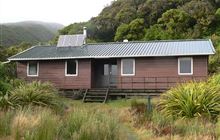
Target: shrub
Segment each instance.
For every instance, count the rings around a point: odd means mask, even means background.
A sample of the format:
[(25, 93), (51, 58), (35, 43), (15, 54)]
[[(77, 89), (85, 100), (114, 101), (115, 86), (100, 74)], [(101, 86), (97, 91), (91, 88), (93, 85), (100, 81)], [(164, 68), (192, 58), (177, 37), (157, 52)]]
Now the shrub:
[(51, 84), (47, 83), (35, 82), (31, 82), (33, 83), (23, 84), (22, 84), (16, 88), (12, 91), (11, 92), (10, 101), (17, 107), (22, 107), (31, 105), (36, 106), (50, 107), (51, 108), (58, 109), (63, 106), (62, 105), (59, 97), (56, 90)]
[(10, 93), (8, 92), (4, 94), (5, 93), (0, 92), (0, 109), (3, 110), (8, 110), (9, 108), (12, 109), (14, 108), (14, 104), (10, 101)]
[(164, 114), (169, 117), (172, 117), (177, 118), (175, 117), (185, 118), (204, 117), (212, 119), (216, 119), (216, 118), (220, 113), (220, 95), (219, 76), (214, 76), (207, 81), (209, 82), (202, 82), (198, 83), (194, 82), (178, 85), (178, 86), (170, 90), (165, 94), (164, 93), (161, 97), (161, 101), (160, 105)]
[[(10, 90), (12, 89), (12, 88), (11, 84), (5, 82), (0, 80), (0, 92), (2, 92), (4, 94)], [(0, 94), (0, 96), (1, 96), (1, 95)]]

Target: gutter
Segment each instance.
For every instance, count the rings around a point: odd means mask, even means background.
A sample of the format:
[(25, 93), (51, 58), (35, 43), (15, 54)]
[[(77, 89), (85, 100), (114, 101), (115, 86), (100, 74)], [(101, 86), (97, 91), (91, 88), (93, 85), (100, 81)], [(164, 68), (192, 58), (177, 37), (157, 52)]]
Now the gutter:
[(2, 62), (2, 64), (7, 64), (11, 62), (9, 59), (8, 61)]

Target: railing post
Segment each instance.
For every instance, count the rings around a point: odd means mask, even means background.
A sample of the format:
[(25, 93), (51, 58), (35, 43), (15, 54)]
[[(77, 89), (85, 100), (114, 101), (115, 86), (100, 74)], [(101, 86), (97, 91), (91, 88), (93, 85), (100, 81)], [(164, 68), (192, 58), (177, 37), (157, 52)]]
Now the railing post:
[(120, 86), (122, 90), (122, 76), (120, 76)]
[(152, 111), (151, 98), (151, 96), (149, 94), (147, 97), (147, 112), (150, 114)]
[(131, 79), (132, 89), (133, 91), (133, 76)]

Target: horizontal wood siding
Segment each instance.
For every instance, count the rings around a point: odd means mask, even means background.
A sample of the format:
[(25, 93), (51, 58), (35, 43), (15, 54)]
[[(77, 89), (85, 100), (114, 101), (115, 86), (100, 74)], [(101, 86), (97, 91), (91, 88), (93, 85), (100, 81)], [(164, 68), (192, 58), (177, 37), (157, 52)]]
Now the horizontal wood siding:
[(193, 75), (185, 76), (178, 75), (178, 57), (159, 57), (139, 58), (135, 58), (135, 65), (136, 63), (135, 72), (135, 76), (121, 76), (121, 59), (117, 59), (119, 77), (118, 79), (118, 83), (117, 87), (119, 88), (126, 89), (132, 89), (130, 88), (137, 89), (157, 89), (162, 88), (171, 87), (175, 85), (179, 82), (183, 82), (188, 81), (193, 79), (200, 80), (204, 80), (208, 74), (208, 56), (194, 56), (193, 59)]
[(84, 59), (85, 60), (78, 60), (78, 76), (65, 76), (65, 61), (56, 60), (52, 61), (39, 61), (39, 76), (37, 77), (27, 77), (27, 62), (18, 62), (17, 67), (17, 76), (20, 78), (22, 78), (28, 81), (40, 80), (41, 81), (49, 81), (54, 84), (57, 88), (64, 89), (71, 89), (90, 88), (91, 86), (91, 61), (87, 59), (88, 60)]
[[(208, 74), (208, 56), (193, 56), (193, 75), (187, 76), (182, 76), (178, 75), (178, 57), (155, 57), (139, 58), (135, 58), (135, 65), (136, 63), (135, 72), (135, 76), (121, 76), (121, 59), (117, 59), (118, 71), (118, 77), (117, 88), (126, 89), (157, 89), (170, 87), (174, 86), (179, 82), (183, 82), (188, 81), (194, 79), (198, 80), (202, 80), (206, 78)], [(54, 84), (57, 88), (66, 89), (76, 89), (85, 88), (83, 89), (91, 88), (97, 80), (95, 74), (94, 76), (95, 70), (94, 65), (96, 60), (83, 59), (78, 61), (78, 76), (72, 77), (65, 77), (65, 60), (41, 61), (39, 61), (39, 77), (27, 77), (27, 62), (18, 62), (17, 67), (17, 76), (24, 79), (28, 81), (38, 80), (43, 81), (49, 81)]]

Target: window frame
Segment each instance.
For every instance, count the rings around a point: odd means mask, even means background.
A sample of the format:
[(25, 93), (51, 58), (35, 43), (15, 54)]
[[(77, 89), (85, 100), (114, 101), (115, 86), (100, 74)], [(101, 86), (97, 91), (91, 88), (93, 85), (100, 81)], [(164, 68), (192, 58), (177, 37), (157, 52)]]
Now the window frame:
[(30, 75), (29, 72), (29, 66), (30, 62), (27, 62), (27, 76), (30, 77), (38, 77), (39, 75), (39, 62), (37, 62), (37, 74), (35, 75)]
[[(178, 60), (178, 75), (193, 75), (193, 57), (179, 57)], [(181, 73), (180, 70), (180, 61), (183, 60), (190, 60), (191, 62), (191, 73)]]
[[(135, 59), (131, 58), (127, 58), (129, 59), (121, 59), (121, 76), (135, 76), (135, 67), (136, 67), (135, 63)], [(123, 65), (124, 61), (123, 63), (124, 60), (132, 60), (133, 64), (133, 73), (131, 74), (124, 74), (123, 71)]]
[(65, 63), (65, 76), (69, 77), (74, 76), (78, 76), (78, 60), (74, 60), (76, 63), (76, 74), (67, 74), (67, 61), (69, 60), (66, 60)]

